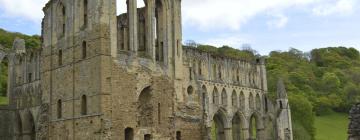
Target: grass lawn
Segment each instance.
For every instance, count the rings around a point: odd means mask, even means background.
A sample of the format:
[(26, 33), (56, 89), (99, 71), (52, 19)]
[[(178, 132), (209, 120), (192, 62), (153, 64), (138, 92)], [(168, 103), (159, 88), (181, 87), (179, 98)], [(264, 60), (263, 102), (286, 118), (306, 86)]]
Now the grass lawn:
[(316, 140), (346, 140), (347, 138), (347, 130), (349, 121), (348, 118), (348, 114), (334, 113), (333, 113), (330, 115), (316, 117), (315, 121), (316, 135)]
[(7, 97), (4, 97), (0, 96), (0, 105), (4, 105), (8, 104), (8, 100)]

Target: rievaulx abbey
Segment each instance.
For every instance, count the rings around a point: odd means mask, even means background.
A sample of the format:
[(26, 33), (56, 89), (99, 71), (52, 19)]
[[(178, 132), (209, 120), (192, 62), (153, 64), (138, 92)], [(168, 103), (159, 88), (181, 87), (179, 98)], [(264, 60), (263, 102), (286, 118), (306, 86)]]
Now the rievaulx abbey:
[(292, 140), (292, 130), (290, 110), (283, 81), (279, 80), (277, 102), (270, 101), (267, 96), (267, 85), (265, 61), (261, 59), (246, 61), (216, 56), (187, 47), (182, 48), (181, 0), (145, 0), (145, 7), (137, 9), (137, 0), (127, 0), (127, 13), (116, 16), (116, 0), (50, 0), (43, 9), (45, 16), (42, 23), (42, 46), (38, 49), (26, 49), (24, 40), (16, 38), (12, 49), (7, 51), (1, 50), (0, 61), (9, 61), (8, 91), (9, 105), (0, 106), (0, 140), (7, 140)]

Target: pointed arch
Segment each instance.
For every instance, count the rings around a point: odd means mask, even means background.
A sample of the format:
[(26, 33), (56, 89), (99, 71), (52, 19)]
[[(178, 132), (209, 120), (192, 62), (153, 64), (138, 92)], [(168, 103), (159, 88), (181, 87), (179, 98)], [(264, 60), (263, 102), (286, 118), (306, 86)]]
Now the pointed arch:
[(22, 127), (23, 139), (32, 140), (36, 140), (35, 122), (34, 118), (32, 114), (29, 110), (28, 110), (24, 112), (23, 126)]
[(255, 106), (253, 94), (250, 92), (248, 102), (249, 100), (249, 107), (250, 109), (254, 109), (254, 104)]
[(240, 103), (239, 104), (241, 109), (244, 110), (245, 108), (245, 102), (246, 104), (245, 99), (245, 93), (244, 95), (243, 91), (240, 92), (239, 101)]
[(203, 85), (202, 88), (202, 93), (201, 98), (202, 96), (201, 100), (203, 109), (204, 111), (206, 107), (206, 104), (208, 104), (207, 91), (207, 89), (205, 85)]
[(259, 94), (256, 94), (256, 99), (255, 97), (256, 104), (256, 108), (259, 112), (261, 110), (262, 106), (262, 104), (261, 99)]
[(216, 85), (213, 90), (212, 100), (213, 98), (212, 103), (218, 105), (219, 103), (219, 93), (216, 87)]
[(232, 119), (232, 134), (233, 140), (244, 140), (244, 134), (242, 129), (244, 124), (243, 125), (243, 121), (244, 121), (242, 117), (239, 113), (235, 113), (235, 114)]
[(188, 101), (194, 101), (194, 95), (195, 97), (194, 93), (194, 89), (193, 86), (189, 85), (191, 86), (188, 86), (187, 91)]
[(238, 105), (238, 103), (237, 98), (238, 100), (237, 95), (235, 90), (233, 90), (232, 95), (232, 105), (233, 107), (237, 107)]
[(152, 91), (150, 86), (145, 88), (141, 91), (141, 92), (139, 96), (138, 103), (139, 104), (138, 109), (139, 109), (138, 111), (140, 116), (139, 118), (139, 122), (140, 126), (145, 127), (151, 126), (153, 123), (153, 106), (151, 101), (152, 99)]
[(213, 119), (212, 125), (211, 129), (212, 137), (217, 140), (225, 140), (225, 135), (224, 131), (227, 120), (226, 117), (226, 113), (220, 109), (219, 110), (218, 112), (214, 114)]
[(221, 96), (221, 104), (226, 106), (227, 104), (228, 106), (227, 99), (227, 93), (225, 87), (222, 91)]
[(255, 140), (260, 138), (259, 136), (259, 132), (260, 128), (262, 128), (261, 120), (260, 115), (258, 112), (254, 112), (251, 116), (249, 122), (249, 135), (252, 140)]

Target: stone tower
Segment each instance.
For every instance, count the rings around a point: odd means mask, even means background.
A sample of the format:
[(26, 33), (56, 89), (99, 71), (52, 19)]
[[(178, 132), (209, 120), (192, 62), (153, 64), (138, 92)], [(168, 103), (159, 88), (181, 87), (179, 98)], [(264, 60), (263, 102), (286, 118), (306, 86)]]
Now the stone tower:
[(278, 136), (279, 140), (293, 140), (292, 130), (291, 113), (287, 95), (284, 83), (282, 79), (281, 78), (278, 82), (277, 87), (277, 109), (278, 107), (277, 116), (277, 128)]
[(112, 62), (112, 58), (116, 56), (116, 32), (117, 28), (116, 23), (116, 0), (50, 0), (43, 9), (45, 16), (43, 20), (42, 35), (43, 40), (41, 68), (42, 102), (49, 105), (48, 119), (49, 123), (48, 139), (91, 139), (85, 134), (92, 133), (91, 138), (100, 139), (106, 139), (108, 132), (107, 118), (110, 118), (110, 110), (106, 106), (110, 93), (110, 69)]

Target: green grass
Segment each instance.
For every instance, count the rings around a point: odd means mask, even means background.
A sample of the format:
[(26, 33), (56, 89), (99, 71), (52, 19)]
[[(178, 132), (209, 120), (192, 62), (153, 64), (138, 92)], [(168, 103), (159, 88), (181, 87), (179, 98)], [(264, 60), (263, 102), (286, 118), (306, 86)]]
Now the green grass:
[(316, 140), (346, 140), (347, 138), (347, 130), (349, 121), (348, 118), (348, 114), (334, 113), (332, 113), (332, 114), (324, 116), (320, 116), (316, 117), (315, 121), (316, 135)]
[(4, 105), (8, 104), (8, 100), (7, 97), (4, 97), (0, 96), (0, 105)]

